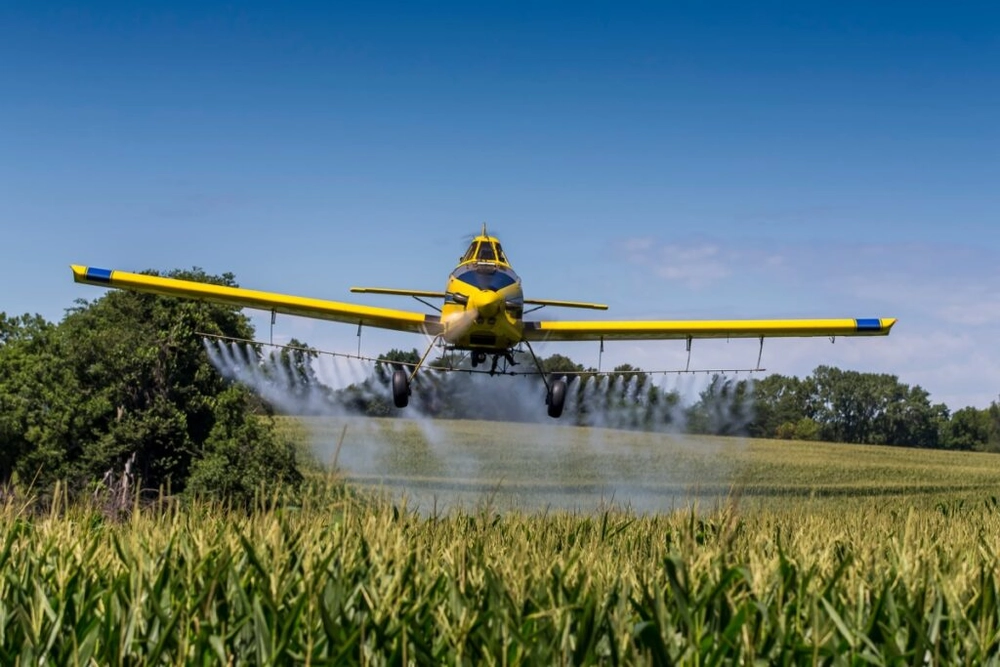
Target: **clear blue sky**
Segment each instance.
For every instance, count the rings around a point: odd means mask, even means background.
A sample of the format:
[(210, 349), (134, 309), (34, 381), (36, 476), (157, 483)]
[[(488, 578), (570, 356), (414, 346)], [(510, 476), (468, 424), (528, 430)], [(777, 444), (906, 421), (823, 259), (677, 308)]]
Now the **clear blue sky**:
[[(986, 405), (1000, 394), (1000, 9), (993, 3), (541, 3), (314, 3), (4, 3), (0, 7), (0, 254), (6, 278), (0, 312), (38, 312), (54, 320), (77, 298), (96, 298), (99, 291), (71, 283), (70, 262), (130, 270), (200, 266), (213, 273), (232, 271), (243, 286), (345, 300), (352, 284), (440, 289), (470, 235), (485, 221), (500, 235), (531, 297), (605, 300), (611, 317), (896, 316), (901, 322), (886, 340), (772, 341), (764, 349), (768, 370), (805, 375), (820, 363), (896, 374), (954, 408)], [(609, 349), (607, 359), (656, 368), (683, 365), (682, 343), (622, 344)], [(281, 318), (276, 336), (298, 336), (319, 347), (354, 348), (352, 327)], [(754, 364), (756, 348), (705, 342), (694, 359), (703, 366)], [(420, 346), (420, 339), (389, 333), (367, 337), (366, 348)], [(579, 345), (547, 348), (592, 364), (597, 350)], [(386, 297), (384, 305), (420, 306)]]

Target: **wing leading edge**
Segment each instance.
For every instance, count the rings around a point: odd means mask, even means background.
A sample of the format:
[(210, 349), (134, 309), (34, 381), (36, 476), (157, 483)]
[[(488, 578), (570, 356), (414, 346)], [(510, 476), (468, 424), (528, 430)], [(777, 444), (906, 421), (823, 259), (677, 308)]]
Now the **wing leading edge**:
[(401, 310), (372, 307), (268, 292), (120, 271), (72, 265), (75, 282), (168, 296), (196, 299), (235, 306), (394, 330), (435, 334), (442, 331), (439, 316)]
[(839, 319), (743, 320), (613, 321), (551, 321), (525, 322), (524, 337), (529, 341), (575, 341), (656, 339), (790, 337), (833, 336), (886, 336), (896, 322), (895, 318), (845, 318)]

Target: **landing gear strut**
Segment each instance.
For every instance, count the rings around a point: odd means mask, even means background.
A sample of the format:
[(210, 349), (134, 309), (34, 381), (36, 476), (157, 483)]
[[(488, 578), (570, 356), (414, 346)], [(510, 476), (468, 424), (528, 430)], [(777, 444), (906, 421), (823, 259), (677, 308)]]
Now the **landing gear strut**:
[(398, 369), (393, 372), (392, 379), (392, 392), (394, 405), (398, 408), (403, 408), (407, 406), (411, 390), (410, 385), (417, 373), (424, 363), (432, 350), (439, 340), (441, 336), (436, 336), (431, 342), (424, 354), (416, 365), (415, 365), (410, 373), (403, 369)]
[(562, 414), (565, 404), (567, 387), (566, 382), (562, 379), (557, 379), (549, 382), (541, 365), (530, 344), (525, 340), (524, 342), (541, 377), (546, 388), (546, 401), (548, 415), (553, 418), (559, 418)]

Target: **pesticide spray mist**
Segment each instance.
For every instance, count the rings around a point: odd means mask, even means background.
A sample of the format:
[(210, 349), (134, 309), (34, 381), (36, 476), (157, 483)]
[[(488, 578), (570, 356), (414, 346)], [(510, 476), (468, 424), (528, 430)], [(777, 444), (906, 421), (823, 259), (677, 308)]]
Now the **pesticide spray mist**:
[(263, 353), (252, 344), (206, 339), (205, 348), (212, 363), (224, 377), (247, 385), (282, 414), (299, 415), (310, 430), (313, 452), (322, 463), (336, 467), (349, 482), (379, 487), (421, 511), (434, 512), (457, 506), (531, 510), (557, 508), (588, 511), (613, 505), (641, 512), (671, 511), (696, 503), (707, 507), (727, 495), (739, 475), (730, 455), (744, 444), (741, 439), (685, 436), (686, 431), (740, 435), (752, 417), (752, 382), (717, 376), (684, 374), (652, 375), (628, 374), (569, 377), (566, 406), (559, 421), (547, 417), (544, 384), (540, 378), (440, 372), (425, 367), (416, 377), (409, 407), (400, 411), (392, 407), (389, 366), (339, 356), (277, 349)]

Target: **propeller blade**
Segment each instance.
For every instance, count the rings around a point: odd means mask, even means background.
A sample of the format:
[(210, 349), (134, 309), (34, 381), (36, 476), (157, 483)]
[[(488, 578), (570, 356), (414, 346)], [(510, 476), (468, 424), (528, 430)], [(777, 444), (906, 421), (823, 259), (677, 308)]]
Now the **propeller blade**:
[(448, 317), (444, 322), (444, 331), (442, 335), (447, 342), (454, 343), (464, 335), (473, 324), (480, 314), (477, 308), (470, 308), (466, 310)]

